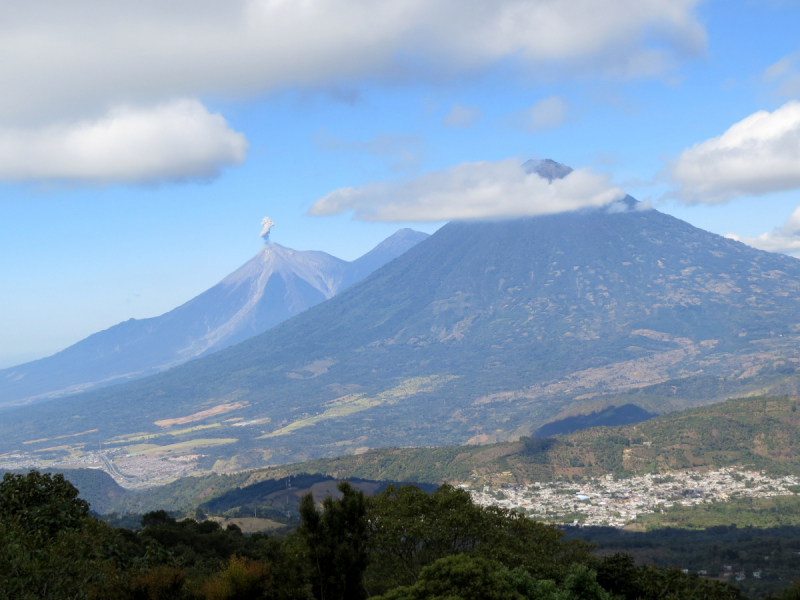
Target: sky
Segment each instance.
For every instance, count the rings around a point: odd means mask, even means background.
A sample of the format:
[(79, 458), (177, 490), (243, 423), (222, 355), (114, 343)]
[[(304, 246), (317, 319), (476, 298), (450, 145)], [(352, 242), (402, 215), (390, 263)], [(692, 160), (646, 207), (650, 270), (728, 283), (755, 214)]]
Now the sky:
[[(322, 250), (349, 261), (358, 257), (402, 226), (432, 233), (449, 220), (523, 216), (613, 204), (626, 193), (699, 227), (763, 249), (800, 255), (800, 0), (171, 0), (77, 0), (67, 3), (31, 1), (0, 4), (0, 158), (0, 368), (46, 356), (124, 320), (161, 315), (215, 284), (259, 251), (262, 218), (274, 220), (271, 241), (302, 250)], [(522, 161), (550, 158), (576, 169), (567, 178), (550, 183), (521, 169)]]

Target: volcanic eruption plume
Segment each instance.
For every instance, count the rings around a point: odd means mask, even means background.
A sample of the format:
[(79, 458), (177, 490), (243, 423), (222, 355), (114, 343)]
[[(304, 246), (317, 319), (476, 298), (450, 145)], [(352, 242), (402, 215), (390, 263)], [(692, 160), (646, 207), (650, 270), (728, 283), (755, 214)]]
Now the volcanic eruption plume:
[(261, 222), (262, 228), (260, 235), (264, 240), (265, 243), (269, 243), (269, 235), (271, 230), (274, 225), (274, 223), (269, 217), (265, 217)]

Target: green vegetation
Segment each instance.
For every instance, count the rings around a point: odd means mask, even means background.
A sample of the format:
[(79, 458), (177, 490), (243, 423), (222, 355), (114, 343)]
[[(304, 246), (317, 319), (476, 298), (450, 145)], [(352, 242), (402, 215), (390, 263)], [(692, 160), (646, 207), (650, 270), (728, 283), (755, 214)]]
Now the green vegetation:
[[(800, 526), (768, 527), (743, 527), (730, 523), (701, 530), (691, 530), (668, 527), (660, 527), (645, 531), (632, 531), (606, 527), (566, 528), (568, 538), (577, 538), (597, 545), (596, 554), (606, 556), (622, 552), (632, 556), (638, 564), (652, 564), (662, 568), (686, 569), (693, 574), (704, 572), (707, 577), (720, 579), (736, 586), (751, 598), (762, 598), (780, 594), (797, 575), (800, 567)], [(743, 580), (736, 581), (736, 573), (745, 575)]]
[(657, 413), (650, 413), (635, 404), (625, 404), (621, 406), (613, 405), (591, 413), (578, 415), (556, 420), (546, 424), (535, 431), (533, 435), (538, 438), (545, 438), (560, 434), (566, 434), (594, 427), (625, 425), (645, 421), (657, 416)]
[[(92, 510), (97, 513), (105, 513), (111, 511), (115, 503), (132, 494), (116, 483), (113, 478), (104, 471), (97, 469), (69, 469), (63, 470), (45, 469), (41, 473), (55, 474), (60, 473), (80, 490), (80, 498), (88, 502)], [(13, 474), (27, 474), (29, 471), (9, 471)], [(0, 476), (7, 472), (0, 470)]]
[(270, 508), (253, 500), (268, 495), (267, 489), (285, 487), (287, 477), (305, 474), (353, 480), (408, 482), (419, 484), (461, 483), (524, 483), (607, 475), (627, 476), (643, 473), (667, 473), (672, 470), (717, 468), (735, 465), (765, 470), (772, 474), (800, 474), (800, 417), (792, 408), (798, 400), (788, 397), (766, 398), (757, 397), (734, 400), (710, 406), (668, 414), (645, 422), (626, 426), (597, 428), (552, 438), (523, 438), (518, 442), (473, 446), (449, 446), (429, 448), (385, 448), (329, 459), (322, 459), (232, 474), (182, 478), (172, 483), (136, 494), (121, 496), (106, 504), (109, 511), (142, 513), (165, 506), (184, 512), (212, 502), (226, 494), (233, 494), (220, 511), (229, 511), (238, 506)]
[(665, 512), (641, 516), (635, 522), (648, 530), (665, 527), (700, 530), (708, 528), (733, 524), (743, 527), (771, 528), (788, 526), (800, 528), (800, 496), (776, 496), (771, 498), (737, 498), (711, 504), (702, 504), (691, 507), (675, 505)]
[(176, 520), (162, 510), (145, 514), (137, 531), (114, 528), (89, 516), (86, 503), (77, 498), (79, 492), (60, 475), (50, 476), (32, 472), (26, 476), (7, 474), (0, 485), (0, 599), (137, 599), (222, 600), (228, 599), (345, 600), (374, 597), (399, 600), (609, 600), (620, 597), (628, 600), (741, 599), (740, 591), (726, 584), (685, 575), (678, 571), (636, 566), (630, 558), (618, 555), (603, 559), (592, 556), (589, 546), (580, 540), (567, 540), (559, 530), (501, 509), (476, 507), (466, 492), (444, 485), (429, 495), (414, 487), (391, 487), (370, 499), (344, 481), (338, 485), (340, 499), (327, 498), (319, 507), (308, 494), (302, 501), (300, 526), (286, 536), (245, 535), (234, 525), (223, 530), (215, 521)]
[(625, 426), (596, 428), (550, 438), (521, 438), (520, 442), (473, 446), (425, 448), (390, 448), (371, 450), (360, 455), (316, 460), (258, 471), (265, 474), (284, 476), (298, 472), (322, 473), (340, 477), (356, 477), (438, 483), (486, 479), (496, 482), (517, 482), (547, 481), (562, 477), (578, 477), (668, 472), (673, 470), (717, 468), (734, 465), (744, 466), (777, 474), (800, 474), (800, 416), (792, 410), (798, 399), (789, 397), (754, 397), (727, 401), (723, 403), (667, 414), (645, 422)]
[(573, 565), (560, 588), (553, 580), (538, 580), (523, 568), (509, 570), (484, 559), (461, 554), (446, 557), (423, 569), (417, 582), (412, 586), (398, 588), (381, 597), (380, 600), (422, 600), (438, 598), (459, 598), (481, 600), (521, 600), (525, 598), (540, 600), (579, 600), (585, 598), (596, 600), (610, 600), (614, 597), (596, 581), (597, 574), (584, 565)]
[[(126, 514), (142, 514), (168, 506), (174, 514), (192, 516), (198, 513), (231, 518), (258, 517), (272, 519), (282, 523), (292, 523), (299, 515), (300, 502), (303, 495), (310, 492), (317, 498), (335, 490), (336, 479), (328, 475), (320, 474), (293, 473), (290, 477), (263, 479), (269, 472), (258, 471), (229, 475), (182, 478), (170, 484), (119, 498), (106, 512), (115, 514), (114, 519)], [(358, 478), (345, 478), (354, 486), (371, 494), (379, 493), (389, 485), (401, 483), (396, 481), (374, 481)], [(438, 485), (419, 483), (420, 488), (432, 492)]]
[[(216, 513), (222, 513), (236, 509), (255, 507), (264, 507), (271, 495), (288, 490), (289, 480), (276, 480), (272, 479), (228, 491), (207, 501), (200, 505), (203, 509)], [(315, 484), (324, 481), (334, 481), (332, 477), (321, 475), (304, 475), (300, 474), (291, 480), (292, 489), (306, 490)]]
[[(27, 475), (5, 473), (0, 484), (0, 591), (0, 598), (81, 598), (85, 590), (110, 592), (111, 588), (106, 585), (114, 569), (108, 560), (93, 560), (113, 540), (114, 534), (101, 523), (88, 516), (88, 503), (78, 498), (78, 491), (59, 474), (54, 475), (32, 472)], [(53, 590), (58, 590), (58, 596), (53, 596)]]

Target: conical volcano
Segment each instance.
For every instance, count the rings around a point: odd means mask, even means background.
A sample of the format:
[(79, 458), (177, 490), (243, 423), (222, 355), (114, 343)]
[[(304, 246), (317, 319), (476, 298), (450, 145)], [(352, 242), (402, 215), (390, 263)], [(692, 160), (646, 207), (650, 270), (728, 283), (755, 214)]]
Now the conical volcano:
[(325, 300), (401, 254), (426, 237), (423, 233), (404, 228), (389, 237), (371, 251), (355, 261), (347, 262), (320, 251), (299, 251), (269, 242), (250, 260), (216, 285), (174, 310), (154, 318), (126, 321), (89, 337), (51, 357), (0, 371), (0, 406), (65, 395), (141, 377), (162, 371), (197, 357), (243, 341)]
[(755, 391), (793, 387), (800, 353), (800, 260), (750, 248), (646, 207), (629, 197), (610, 206), (545, 216), (487, 222), (452, 222), (358, 284), (326, 301), (245, 342), (139, 382), (76, 397), (45, 412), (31, 406), (13, 429), (0, 430), (0, 438), (34, 440), (69, 426), (77, 433), (96, 428), (104, 434), (86, 433), (87, 441), (104, 436), (154, 435), (149, 444), (169, 444), (177, 423), (210, 426), (200, 432), (181, 433), (188, 439), (218, 440), (202, 452), (226, 465), (243, 466), (302, 459), (379, 446), (437, 445), (514, 438), (564, 415), (632, 402), (651, 412), (662, 412)]

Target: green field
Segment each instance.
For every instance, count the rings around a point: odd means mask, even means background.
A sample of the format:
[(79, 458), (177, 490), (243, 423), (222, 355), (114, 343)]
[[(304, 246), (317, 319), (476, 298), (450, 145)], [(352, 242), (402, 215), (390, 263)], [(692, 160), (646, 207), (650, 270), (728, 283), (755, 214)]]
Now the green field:
[(641, 516), (634, 522), (646, 530), (652, 530), (666, 527), (696, 530), (702, 530), (713, 527), (736, 525), (740, 527), (770, 528), (779, 527), (800, 527), (800, 496), (775, 496), (771, 498), (738, 498), (712, 504), (703, 504), (692, 507), (675, 505), (665, 512)]

